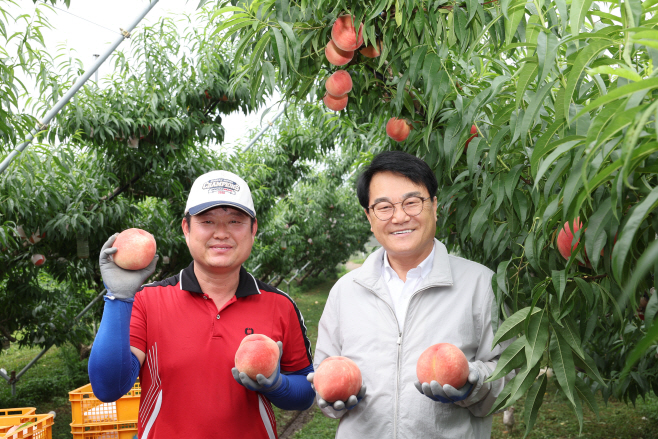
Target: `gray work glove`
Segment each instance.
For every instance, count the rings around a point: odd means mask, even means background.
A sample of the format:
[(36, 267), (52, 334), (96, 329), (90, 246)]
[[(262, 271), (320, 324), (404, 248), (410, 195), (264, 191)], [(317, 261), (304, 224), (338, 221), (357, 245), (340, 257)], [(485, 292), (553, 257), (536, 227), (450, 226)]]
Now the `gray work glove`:
[(479, 380), (479, 372), (469, 361), (469, 373), (467, 381), (465, 385), (458, 389), (448, 384), (442, 386), (436, 381), (431, 381), (431, 383), (422, 383), (416, 381), (415, 386), (420, 393), (423, 394), (433, 400), (444, 403), (452, 403), (461, 401), (467, 398)]
[(256, 381), (252, 380), (245, 372), (239, 372), (237, 368), (233, 367), (231, 371), (236, 382), (250, 390), (265, 393), (271, 392), (277, 389), (281, 386), (283, 379), (280, 370), (280, 363), (282, 355), (282, 344), (281, 340), (276, 342), (279, 348), (279, 361), (276, 369), (269, 378), (261, 374), (257, 374)]
[(113, 296), (117, 300), (132, 301), (136, 293), (144, 283), (154, 272), (159, 256), (155, 255), (148, 267), (140, 270), (129, 270), (123, 269), (116, 265), (110, 256), (117, 252), (117, 248), (111, 247), (119, 234), (117, 232), (106, 241), (101, 250), (99, 260), (101, 275), (109, 296)]
[[(366, 385), (362, 384), (361, 388), (357, 395), (352, 395), (345, 401), (338, 400), (332, 403), (328, 402), (318, 395), (318, 406), (322, 409), (331, 406), (334, 410), (339, 411), (346, 410), (344, 409), (350, 410), (353, 408), (362, 400), (366, 393)], [(307, 379), (311, 384), (315, 392), (315, 389), (313, 384), (314, 372), (307, 375)]]

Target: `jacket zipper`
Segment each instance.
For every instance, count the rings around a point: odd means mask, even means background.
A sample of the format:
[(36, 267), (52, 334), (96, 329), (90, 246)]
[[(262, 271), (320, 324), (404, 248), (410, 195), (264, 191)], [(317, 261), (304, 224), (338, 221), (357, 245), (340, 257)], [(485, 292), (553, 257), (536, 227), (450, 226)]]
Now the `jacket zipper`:
[[(400, 368), (402, 333), (397, 317), (392, 307), (387, 301), (382, 299), (389, 308), (396, 322), (396, 326), (398, 327), (397, 352), (396, 373), (395, 403), (394, 416), (394, 434), (393, 438), (397, 439), (399, 397), (400, 377)], [(449, 286), (450, 284), (441, 285), (441, 284), (427, 286), (414, 292), (410, 298), (408, 303), (419, 293), (428, 289), (441, 286)], [(357, 282), (356, 283), (368, 290), (376, 296), (380, 296), (373, 290)], [(405, 326), (406, 324), (406, 314), (405, 316)], [(408, 312), (408, 306), (407, 308), (407, 314)]]

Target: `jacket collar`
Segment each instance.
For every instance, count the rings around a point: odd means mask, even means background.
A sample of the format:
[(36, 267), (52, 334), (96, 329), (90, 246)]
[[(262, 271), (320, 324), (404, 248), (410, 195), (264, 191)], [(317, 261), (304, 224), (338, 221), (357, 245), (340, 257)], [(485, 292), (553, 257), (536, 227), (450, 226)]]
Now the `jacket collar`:
[[(447, 248), (439, 241), (434, 238), (434, 259), (431, 271), (424, 279), (418, 289), (443, 286), (453, 286), (453, 281)], [(380, 248), (368, 257), (359, 271), (355, 273), (354, 280), (361, 285), (373, 291), (379, 291), (378, 281), (383, 283), (382, 271), (383, 261), (385, 250)]]
[[(238, 299), (239, 298), (261, 293), (253, 276), (250, 274), (241, 265), (239, 275), (239, 283), (235, 295)], [(204, 294), (200, 286), (194, 271), (194, 260), (190, 265), (181, 271), (180, 278), (180, 289), (194, 293)]]

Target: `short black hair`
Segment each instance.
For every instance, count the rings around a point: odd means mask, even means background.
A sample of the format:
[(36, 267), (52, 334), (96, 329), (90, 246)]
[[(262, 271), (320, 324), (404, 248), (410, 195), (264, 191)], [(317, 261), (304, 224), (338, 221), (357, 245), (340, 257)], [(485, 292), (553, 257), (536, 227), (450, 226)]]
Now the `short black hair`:
[(421, 159), (413, 155), (400, 151), (386, 151), (375, 156), (370, 165), (365, 168), (359, 176), (357, 182), (357, 195), (359, 202), (364, 209), (368, 209), (369, 197), (369, 189), (372, 178), (378, 173), (385, 172), (392, 172), (403, 176), (417, 184), (425, 186), (431, 198), (435, 196), (438, 189), (438, 183), (436, 177), (427, 163)]
[[(188, 227), (188, 231), (191, 230), (191, 214), (188, 212), (187, 212), (184, 217), (184, 218), (187, 223)], [(250, 216), (251, 226), (252, 231), (256, 219)]]

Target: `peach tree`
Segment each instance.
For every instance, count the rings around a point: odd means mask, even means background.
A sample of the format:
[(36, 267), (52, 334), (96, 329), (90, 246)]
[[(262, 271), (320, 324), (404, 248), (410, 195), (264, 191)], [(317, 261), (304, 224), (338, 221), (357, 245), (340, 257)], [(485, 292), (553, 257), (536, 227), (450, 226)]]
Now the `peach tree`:
[[(338, 147), (324, 126), (331, 118), (320, 109), (291, 107), (266, 139), (246, 153), (230, 153), (217, 148), (224, 136), (222, 116), (238, 109), (248, 114), (263, 103), (263, 98), (253, 99), (246, 85), (231, 88), (233, 46), (227, 45), (218, 50), (220, 37), (211, 35), (219, 24), (208, 11), (200, 11), (198, 16), (189, 18), (183, 33), (174, 21), (181, 18), (166, 18), (133, 34), (129, 49), (113, 57), (114, 72), (99, 85), (87, 84), (57, 118), (43, 138), (20, 156), (0, 178), (0, 339), (27, 345), (45, 345), (86, 340), (86, 327), (72, 325), (73, 317), (103, 289), (96, 257), (108, 236), (129, 226), (149, 230), (156, 237), (160, 259), (154, 279), (173, 275), (191, 262), (180, 228), (188, 192), (196, 176), (213, 169), (229, 169), (244, 176), (253, 189), (261, 229), (249, 268), (255, 269), (262, 259), (261, 276), (267, 277), (267, 271), (284, 275), (301, 265), (293, 265), (322, 245), (301, 244), (291, 233), (286, 258), (280, 258), (280, 220), (309, 192), (322, 192), (329, 197), (313, 210), (313, 227), (292, 226), (308, 241), (323, 243), (334, 204), (345, 211), (354, 198), (346, 194), (350, 189), (332, 181), (331, 186), (318, 167), (336, 168), (337, 182), (351, 172), (349, 165), (324, 164), (324, 156)], [(345, 258), (365, 240), (363, 228), (356, 230), (351, 215), (342, 227), (344, 252), (327, 252), (326, 266)], [(37, 115), (65, 90), (72, 77), (66, 74), (48, 79), (59, 86), (34, 104)], [(5, 143), (0, 148), (0, 159), (10, 150)], [(98, 320), (98, 314), (85, 321)]]
[[(533, 0), (469, 1), (394, 0), (334, 1), (242, 0), (238, 1), (208, 1), (224, 21), (215, 31), (237, 47), (231, 87), (248, 80), (253, 100), (277, 86), (288, 100), (325, 102), (329, 108), (340, 109), (331, 123), (340, 142), (355, 152), (400, 149), (423, 158), (434, 169), (440, 184), (438, 238), (462, 255), (489, 266), (494, 272), (496, 343), (513, 338), (514, 342), (506, 349), (492, 378), (500, 378), (515, 368), (519, 371), (497, 400), (492, 411), (507, 408), (526, 394), (524, 413), (527, 434), (535, 423), (547, 383), (546, 375), (537, 378), (540, 367), (553, 367), (558, 384), (583, 427), (583, 405), (597, 413), (594, 391), (632, 401), (652, 391), (658, 394), (658, 325), (654, 324), (658, 301), (655, 293), (658, 252), (658, 141), (656, 134), (658, 39), (656, 1)], [(326, 80), (338, 71), (347, 71), (351, 80), (339, 84)], [(566, 244), (565, 258), (557, 251), (557, 237)]]

